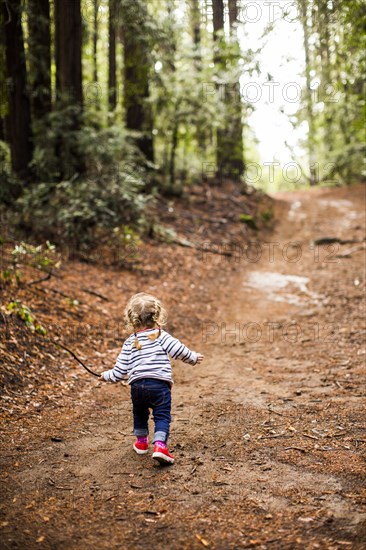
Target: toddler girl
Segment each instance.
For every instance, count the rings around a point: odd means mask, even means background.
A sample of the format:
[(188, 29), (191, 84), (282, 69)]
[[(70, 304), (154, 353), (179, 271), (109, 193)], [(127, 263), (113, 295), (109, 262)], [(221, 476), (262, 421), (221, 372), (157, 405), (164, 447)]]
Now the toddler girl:
[(138, 293), (129, 300), (125, 310), (125, 319), (132, 328), (133, 332), (124, 343), (114, 368), (101, 374), (101, 378), (106, 381), (117, 382), (128, 376), (128, 382), (131, 386), (131, 395), (133, 407), (134, 433), (137, 439), (132, 447), (137, 454), (146, 454), (148, 450), (148, 427), (149, 409), (152, 409), (155, 426), (153, 441), (154, 445), (153, 458), (164, 464), (170, 464), (174, 462), (174, 457), (168, 452), (167, 443), (171, 418), (171, 401), (172, 371), (169, 356), (174, 359), (179, 359), (192, 365), (203, 362), (203, 355), (190, 350), (182, 343), (161, 328), (165, 324), (167, 316), (165, 310), (159, 300), (153, 296), (145, 293)]

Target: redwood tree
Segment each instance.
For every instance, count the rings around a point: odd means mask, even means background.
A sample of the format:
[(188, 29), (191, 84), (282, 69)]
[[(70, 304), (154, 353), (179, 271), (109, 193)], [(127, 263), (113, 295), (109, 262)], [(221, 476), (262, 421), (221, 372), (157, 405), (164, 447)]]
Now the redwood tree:
[(217, 144), (216, 155), (217, 171), (220, 178), (225, 177), (237, 180), (244, 172), (242, 126), (242, 117), (239, 79), (236, 74), (237, 70), (236, 62), (240, 54), (240, 50), (236, 34), (237, 12), (237, 0), (229, 0), (230, 41), (228, 45), (224, 35), (224, 5), (223, 0), (213, 0), (213, 20), (214, 56), (217, 74), (225, 74), (225, 81), (223, 87), (223, 99), (224, 119), (222, 125), (217, 130)]
[[(224, 7), (223, 0), (213, 0), (212, 4), (213, 12), (213, 27), (214, 49), (214, 60), (216, 68), (216, 72), (219, 73), (223, 67), (223, 60), (222, 51), (223, 39), (222, 34), (224, 31)], [(217, 174), (221, 180), (221, 178), (223, 173), (225, 157), (224, 145), (225, 143), (225, 129), (222, 127), (217, 129), (216, 136), (217, 140), (216, 147), (216, 166)]]
[(123, 19), (124, 68), (124, 99), (126, 127), (139, 133), (137, 144), (141, 151), (150, 162), (154, 160), (152, 129), (153, 125), (151, 108), (148, 102), (149, 96), (149, 79), (151, 66), (149, 37), (149, 32), (147, 28), (147, 20), (148, 16), (146, 2), (142, 0), (121, 0)]
[(234, 64), (233, 70), (234, 74), (231, 83), (230, 81), (231, 92), (226, 99), (228, 106), (227, 134), (226, 147), (229, 155), (228, 159), (229, 169), (234, 178), (240, 177), (244, 171), (243, 129), (242, 118), (242, 107), (239, 76), (237, 73), (237, 63), (240, 56), (240, 48), (237, 35), (237, 25), (238, 11), (237, 0), (229, 0), (228, 4), (229, 10), (230, 37), (231, 41), (231, 47), (234, 53), (232, 57)]
[(8, 107), (6, 88), (4, 84), (6, 82), (5, 43), (5, 19), (4, 14), (2, 9), (0, 9), (0, 84), (1, 82), (0, 89), (0, 140), (6, 141), (5, 122), (5, 118), (7, 113)]
[(93, 78), (94, 82), (98, 82), (97, 57), (98, 32), (99, 28), (98, 22), (99, 6), (99, 0), (94, 0), (93, 21)]
[(21, 0), (12, 0), (12, 2), (1, 2), (2, 15), (5, 29), (5, 60), (6, 66), (8, 106), (7, 125), (7, 134), (10, 146), (13, 172), (20, 178), (28, 179), (30, 175), (29, 164), (32, 158), (32, 137), (30, 104), (28, 92), (23, 33), (21, 19), (22, 15)]
[(109, 0), (109, 8), (108, 31), (109, 39), (108, 62), (108, 103), (110, 112), (116, 109), (117, 102), (116, 84), (116, 21), (117, 15), (116, 4), (116, 0)]
[(311, 32), (309, 28), (308, 17), (308, 0), (299, 0), (298, 2), (301, 22), (303, 29), (303, 39), (305, 58), (306, 95), (306, 105), (307, 119), (309, 130), (309, 137), (307, 141), (308, 147), (309, 170), (310, 176), (310, 185), (316, 185), (315, 162), (315, 148), (314, 144), (315, 128), (315, 118), (313, 106), (313, 102), (311, 92), (311, 69), (312, 71), (310, 49)]
[(200, 51), (201, 41), (201, 28), (200, 26), (201, 16), (199, 4), (199, 0), (190, 0), (190, 11), (191, 25), (193, 38), (194, 48), (195, 48), (194, 57), (196, 69), (200, 70), (202, 65), (202, 56)]
[(81, 59), (82, 51), (82, 26), (80, 8), (80, 0), (55, 0), (55, 35), (56, 57), (56, 85), (58, 94), (65, 102), (73, 102), (81, 106), (83, 102), (82, 85), (82, 63)]
[(55, 0), (54, 4), (55, 10), (56, 83), (58, 108), (63, 109), (64, 114), (62, 118), (58, 144), (57, 149), (60, 166), (60, 177), (69, 178), (76, 172), (80, 173), (85, 169), (78, 146), (77, 133), (81, 126), (81, 118), (83, 102), (82, 81), (82, 25), (80, 7), (80, 0)]
[[(201, 15), (199, 3), (199, 0), (190, 0), (190, 12), (191, 30), (193, 39), (194, 51), (194, 64), (195, 70), (199, 78), (202, 79), (202, 62), (201, 39)], [(199, 149), (203, 155), (206, 146), (207, 130), (198, 117), (196, 128), (196, 137)]]
[(33, 120), (34, 124), (40, 123), (51, 110), (51, 49), (50, 26), (50, 11), (49, 0), (28, 0), (28, 12), (29, 52), (28, 56), (29, 64), (29, 76), (31, 92), (31, 100)]

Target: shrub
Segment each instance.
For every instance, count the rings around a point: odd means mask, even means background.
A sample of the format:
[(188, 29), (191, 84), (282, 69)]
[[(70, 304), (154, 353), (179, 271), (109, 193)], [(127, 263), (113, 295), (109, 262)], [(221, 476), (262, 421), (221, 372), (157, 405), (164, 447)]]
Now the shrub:
[(36, 332), (42, 335), (46, 335), (47, 331), (37, 320), (34, 315), (31, 311), (28, 306), (17, 300), (9, 303), (7, 308), (11, 313), (16, 314), (18, 318), (22, 320), (25, 324), (32, 332)]
[(1, 272), (1, 278), (6, 282), (11, 284), (14, 280), (18, 285), (24, 278), (24, 268), (30, 268), (48, 273), (51, 273), (53, 269), (59, 269), (61, 262), (54, 245), (52, 245), (48, 240), (43, 246), (43, 244), (36, 246), (23, 242), (15, 245), (8, 260), (6, 269)]
[[(145, 193), (147, 173), (146, 168), (142, 162), (141, 155), (131, 141), (130, 136), (119, 128), (98, 129), (88, 126), (78, 132), (78, 145), (83, 152), (86, 173), (81, 176), (77, 174), (66, 181), (38, 183), (27, 188), (17, 202), (19, 213), (19, 225), (26, 230), (59, 243), (65, 240), (71, 241), (77, 247), (84, 243), (89, 246), (95, 244), (95, 239), (99, 229), (110, 231), (119, 226), (136, 226), (143, 215), (146, 203), (151, 197)], [(46, 156), (38, 152), (35, 159), (42, 159)]]

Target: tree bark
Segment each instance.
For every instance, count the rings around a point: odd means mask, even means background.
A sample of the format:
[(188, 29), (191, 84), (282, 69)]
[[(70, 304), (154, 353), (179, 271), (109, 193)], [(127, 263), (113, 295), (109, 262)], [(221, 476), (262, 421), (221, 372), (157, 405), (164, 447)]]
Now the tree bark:
[(5, 48), (5, 19), (3, 9), (0, 9), (0, 80), (1, 84), (0, 89), (0, 140), (6, 141), (5, 123), (5, 119), (8, 111), (8, 102), (6, 86), (5, 87), (6, 79), (6, 71)]
[(76, 173), (81, 173), (86, 169), (78, 145), (77, 133), (81, 127), (81, 119), (83, 103), (82, 78), (82, 27), (80, 7), (80, 0), (54, 0), (55, 18), (56, 73), (56, 89), (59, 109), (63, 109), (63, 120), (56, 148), (59, 161), (60, 178), (68, 179)]
[(215, 65), (221, 68), (221, 64), (223, 63), (223, 59), (221, 53), (221, 49), (222, 45), (223, 37), (221, 36), (224, 30), (224, 5), (223, 0), (212, 0), (213, 16), (213, 28), (214, 50), (214, 61)]
[(223, 31), (224, 27), (224, 5), (223, 0), (212, 0), (213, 16), (213, 36), (215, 41), (217, 42), (220, 31)]
[[(227, 134), (226, 146), (228, 151), (228, 161), (230, 171), (234, 179), (240, 178), (244, 171), (243, 129), (242, 118), (242, 106), (240, 90), (240, 80), (236, 76), (231, 84), (232, 92), (227, 99), (228, 105), (229, 127)], [(238, 55), (234, 57), (235, 66), (240, 56), (240, 48), (237, 35), (237, 19), (238, 13), (237, 4), (237, 0), (229, 0), (229, 17), (230, 31), (232, 43), (232, 47), (235, 47)], [(234, 66), (234, 72), (238, 68)]]
[(27, 85), (27, 78), (23, 34), (21, 19), (21, 0), (14, 0), (10, 2), (1, 2), (2, 16), (5, 23), (5, 50), (6, 72), (8, 83), (7, 91), (8, 103), (7, 129), (11, 152), (12, 170), (19, 178), (29, 179), (30, 175), (29, 164), (32, 158), (32, 137), (30, 104)]
[(200, 51), (201, 41), (201, 25), (200, 27), (201, 19), (201, 15), (199, 5), (199, 0), (190, 0), (190, 8), (191, 24), (193, 40), (194, 45), (195, 49), (195, 63), (198, 69), (201, 69), (202, 59)]
[(232, 32), (237, 29), (236, 28), (238, 13), (237, 4), (237, 0), (228, 0), (229, 16), (229, 23), (231, 32)]
[(116, 75), (116, 6), (116, 0), (109, 0), (109, 18), (108, 25), (109, 43), (108, 58), (109, 62), (108, 67), (108, 100), (109, 110), (113, 112), (116, 108), (117, 104)]
[(82, 26), (80, 8), (80, 0), (54, 0), (55, 10), (55, 34), (56, 56), (56, 86), (59, 98), (68, 103), (76, 103), (79, 107), (83, 104), (82, 81), (82, 63), (81, 59), (82, 45)]
[[(221, 43), (220, 34), (224, 29), (224, 9), (223, 0), (213, 0), (212, 4), (213, 12), (213, 28), (214, 50), (214, 62), (218, 73), (221, 70), (223, 61), (221, 53)], [(220, 181), (222, 180), (224, 167), (224, 151), (223, 151), (225, 140), (225, 131), (222, 127), (217, 129), (216, 134), (216, 174)], [(220, 89), (217, 89), (217, 93), (219, 93)]]
[[(190, 5), (191, 25), (194, 49), (194, 62), (195, 70), (201, 79), (202, 65), (201, 42), (201, 15), (199, 3), (199, 0), (190, 0)], [(196, 127), (196, 136), (198, 147), (203, 154), (205, 148), (206, 142), (206, 137), (207, 133), (205, 128), (198, 124)]]
[(306, 102), (307, 120), (309, 129), (307, 142), (308, 144), (309, 168), (310, 176), (310, 184), (315, 186), (316, 182), (315, 157), (314, 138), (315, 140), (315, 119), (313, 109), (313, 103), (311, 89), (311, 63), (308, 20), (308, 0), (299, 0), (300, 16), (303, 29), (303, 38), (305, 57), (306, 96)]
[(139, 148), (148, 160), (153, 162), (154, 158), (152, 132), (153, 124), (151, 108), (147, 101), (149, 97), (149, 81), (151, 60), (149, 53), (148, 31), (146, 27), (147, 15), (146, 1), (142, 0), (122, 0), (123, 16), (124, 62), (124, 99), (126, 127), (141, 134), (136, 141)]
[(321, 60), (321, 71), (322, 77), (321, 88), (322, 92), (325, 96), (324, 107), (324, 124), (325, 128), (324, 135), (324, 143), (329, 153), (334, 149), (333, 129), (333, 123), (334, 113), (333, 104), (328, 101), (327, 94), (328, 86), (333, 86), (331, 75), (332, 72), (331, 67), (330, 40), (330, 25), (328, 4), (327, 0), (317, 0), (318, 8), (318, 15), (317, 26), (319, 37), (319, 45)]
[(93, 21), (93, 81), (98, 83), (97, 54), (98, 32), (98, 16), (99, 4), (99, 0), (94, 0)]
[(51, 49), (50, 26), (50, 15), (49, 0), (28, 0), (28, 20), (29, 42), (29, 76), (31, 91), (31, 100), (33, 120), (35, 126), (42, 121), (47, 114), (51, 111)]
[(172, 189), (175, 184), (175, 164), (176, 152), (178, 144), (178, 135), (179, 123), (178, 119), (175, 119), (172, 130), (172, 139), (170, 155), (169, 162), (169, 175), (170, 185)]
[[(235, 180), (239, 179), (244, 170), (243, 149), (240, 90), (239, 81), (235, 80), (225, 82), (221, 91), (223, 93), (224, 121), (222, 127), (217, 129), (217, 143), (216, 152), (217, 174), (221, 182), (224, 177)], [(224, 31), (224, 5), (222, 0), (214, 0), (212, 5), (213, 7), (213, 36), (215, 44), (214, 60), (218, 74), (222, 70), (226, 68), (227, 60), (222, 49), (225, 45), (224, 37), (220, 37), (220, 33)], [(235, 47), (239, 50), (236, 34), (237, 6), (236, 1), (229, 1), (229, 9), (230, 29), (232, 37), (231, 49)]]

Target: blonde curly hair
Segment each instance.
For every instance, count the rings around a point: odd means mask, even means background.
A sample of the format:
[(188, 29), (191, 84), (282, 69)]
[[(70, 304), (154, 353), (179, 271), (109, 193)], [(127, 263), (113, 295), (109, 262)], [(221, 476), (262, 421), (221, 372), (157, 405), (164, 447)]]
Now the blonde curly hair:
[(144, 292), (141, 292), (131, 297), (127, 304), (124, 312), (127, 325), (136, 330), (147, 327), (150, 328), (161, 326), (165, 324), (167, 319), (167, 314), (165, 309), (159, 300), (155, 297)]
[(126, 306), (124, 313), (127, 326), (131, 327), (134, 330), (135, 334), (134, 346), (140, 350), (142, 346), (136, 335), (136, 331), (142, 328), (150, 328), (159, 327), (159, 333), (148, 336), (150, 340), (155, 340), (160, 334), (160, 327), (166, 323), (167, 318), (167, 314), (165, 309), (157, 298), (147, 293), (141, 292), (131, 297)]

